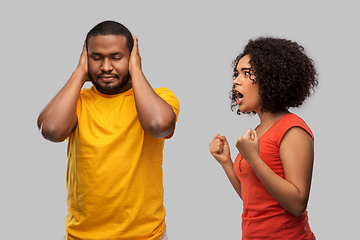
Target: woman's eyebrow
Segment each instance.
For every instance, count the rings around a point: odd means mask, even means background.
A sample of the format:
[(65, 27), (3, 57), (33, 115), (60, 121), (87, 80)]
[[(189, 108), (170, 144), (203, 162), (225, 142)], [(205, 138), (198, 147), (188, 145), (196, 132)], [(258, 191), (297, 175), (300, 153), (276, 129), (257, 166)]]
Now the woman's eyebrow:
[(250, 68), (241, 68), (241, 71), (250, 71), (252, 69)]

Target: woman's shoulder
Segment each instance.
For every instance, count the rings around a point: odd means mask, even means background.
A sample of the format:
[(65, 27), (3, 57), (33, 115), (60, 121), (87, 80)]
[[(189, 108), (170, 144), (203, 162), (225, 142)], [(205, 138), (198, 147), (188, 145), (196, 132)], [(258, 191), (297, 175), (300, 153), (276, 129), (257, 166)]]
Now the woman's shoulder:
[(275, 136), (274, 137), (280, 142), (286, 133), (291, 129), (295, 127), (299, 127), (305, 131), (314, 139), (313, 133), (312, 132), (310, 128), (307, 124), (302, 118), (297, 115), (293, 113), (288, 113), (276, 123), (276, 127), (273, 129), (274, 131)]

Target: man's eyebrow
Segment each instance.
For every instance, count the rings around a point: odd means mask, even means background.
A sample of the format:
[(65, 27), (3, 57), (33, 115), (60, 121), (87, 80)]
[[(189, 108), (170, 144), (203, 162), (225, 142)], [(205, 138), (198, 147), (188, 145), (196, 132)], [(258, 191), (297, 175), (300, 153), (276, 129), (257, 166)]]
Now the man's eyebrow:
[[(112, 53), (109, 55), (113, 56), (117, 55), (121, 55), (124, 54), (120, 51), (118, 52)], [(94, 52), (89, 53), (92, 55), (101, 56), (103, 55), (100, 53)]]
[(120, 50), (119, 52), (111, 53), (110, 55), (114, 56), (115, 55), (122, 55), (123, 54)]

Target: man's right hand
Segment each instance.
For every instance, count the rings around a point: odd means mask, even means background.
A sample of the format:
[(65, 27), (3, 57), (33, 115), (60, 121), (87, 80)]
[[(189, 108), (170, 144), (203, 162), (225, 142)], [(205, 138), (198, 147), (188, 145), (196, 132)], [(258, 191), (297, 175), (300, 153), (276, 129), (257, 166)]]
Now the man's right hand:
[(81, 53), (78, 65), (75, 71), (79, 72), (79, 75), (80, 73), (82, 77), (81, 78), (83, 82), (84, 83), (88, 81), (90, 81), (88, 73), (88, 55), (85, 41), (84, 43), (82, 53)]
[(82, 88), (85, 82), (89, 81), (88, 66), (88, 56), (85, 43), (84, 42), (83, 50), (80, 56), (80, 60), (76, 69), (73, 73), (70, 78), (64, 86), (55, 96), (43, 110), (40, 114), (38, 118), (37, 124), (44, 138), (54, 142), (63, 142), (75, 128), (77, 124), (76, 108), (78, 99)]

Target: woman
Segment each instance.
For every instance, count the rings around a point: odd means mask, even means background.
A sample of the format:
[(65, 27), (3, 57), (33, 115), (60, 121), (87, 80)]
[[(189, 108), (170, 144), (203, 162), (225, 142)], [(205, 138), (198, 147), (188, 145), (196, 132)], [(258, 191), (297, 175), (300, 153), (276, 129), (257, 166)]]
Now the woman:
[(304, 48), (295, 42), (284, 39), (262, 37), (257, 39), (249, 41), (244, 50), (233, 62), (233, 87), (230, 97), (232, 101), (231, 106), (232, 110), (237, 108), (237, 113), (252, 113), (258, 115), (260, 119), (260, 123), (255, 130), (249, 129), (237, 140), (236, 145), (239, 152), (234, 163), (231, 159), (229, 145), (225, 136), (216, 135), (209, 145), (210, 151), (216, 160), (221, 164), (235, 190), (243, 201), (242, 228), (242, 239), (316, 239), (308, 224), (307, 206), (310, 190), (314, 157), (314, 137), (309, 127), (301, 118), (289, 112), (290, 107), (299, 107), (315, 88), (318, 84), (316, 71), (313, 62), (305, 53)]

